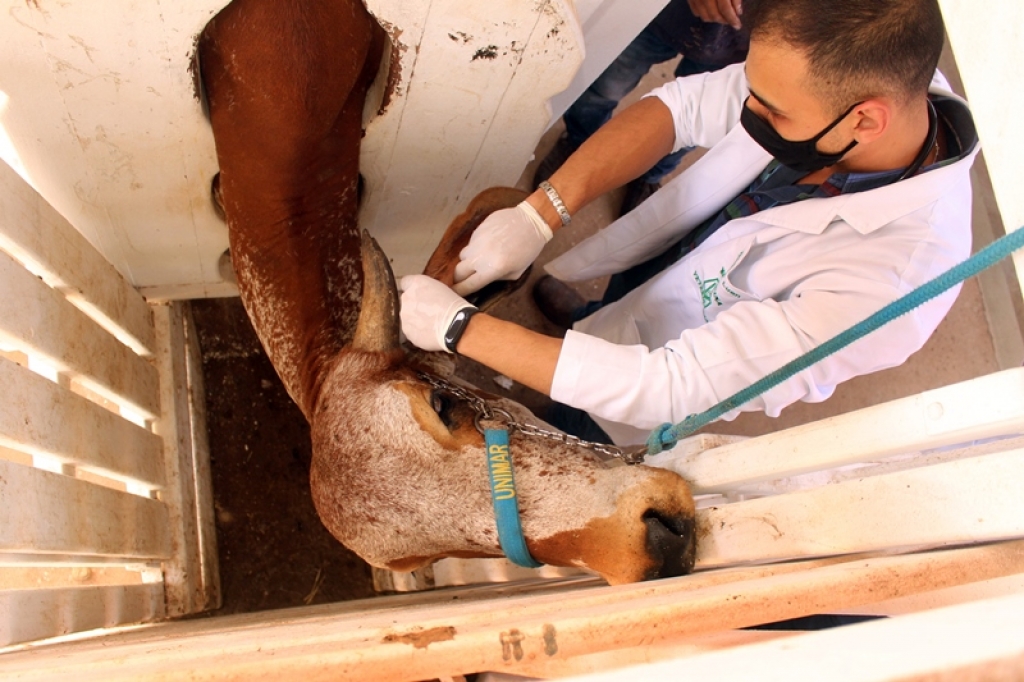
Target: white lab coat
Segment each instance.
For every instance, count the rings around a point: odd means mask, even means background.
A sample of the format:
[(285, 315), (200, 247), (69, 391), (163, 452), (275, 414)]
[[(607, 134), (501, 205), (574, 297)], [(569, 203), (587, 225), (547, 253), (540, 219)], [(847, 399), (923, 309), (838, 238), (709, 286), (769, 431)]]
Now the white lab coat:
[[(578, 322), (566, 335), (553, 380), (551, 398), (588, 411), (617, 444), (643, 443), (651, 428), (703, 411), (863, 319), (967, 257), (971, 246), (971, 193), (969, 170), (977, 151), (977, 144), (961, 161), (879, 189), (829, 198), (816, 198), (776, 207), (728, 222), (696, 250), (619, 301)], [(772, 159), (737, 123), (748, 90), (742, 63), (714, 73), (677, 80), (652, 93), (669, 107), (676, 122), (676, 148), (696, 146), (711, 148), (695, 164), (630, 213), (548, 264), (546, 270), (562, 280), (579, 281), (622, 271), (657, 254), (718, 211), (751, 183)], [(742, 407), (775, 416), (794, 401), (819, 402), (829, 397), (840, 381), (901, 364), (923, 345), (953, 304), (959, 287), (878, 330)], [(932, 92), (953, 97), (945, 80), (937, 75)]]

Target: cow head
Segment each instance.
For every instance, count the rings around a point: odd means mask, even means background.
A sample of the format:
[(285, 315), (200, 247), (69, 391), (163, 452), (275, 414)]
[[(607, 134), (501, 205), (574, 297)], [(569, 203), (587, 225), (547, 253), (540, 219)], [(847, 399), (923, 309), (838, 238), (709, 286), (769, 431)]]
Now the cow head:
[[(397, 570), (412, 570), (443, 556), (480, 557), (501, 555), (489, 489), (483, 438), (473, 423), (476, 414), (468, 403), (422, 379), (399, 345), (397, 290), (386, 259), (369, 237), (363, 237), (364, 292), (360, 317), (354, 338), (326, 370), (311, 418), (313, 445), (312, 488), (314, 502), (325, 525), (338, 539), (372, 564)], [(515, 466), (522, 523), (529, 550), (538, 561), (554, 565), (586, 567), (597, 572), (614, 584), (689, 572), (694, 560), (694, 507), (687, 484), (674, 473), (646, 467), (609, 466), (588, 450), (512, 431), (510, 449)], [(523, 407), (502, 403), (519, 421), (537, 421)]]

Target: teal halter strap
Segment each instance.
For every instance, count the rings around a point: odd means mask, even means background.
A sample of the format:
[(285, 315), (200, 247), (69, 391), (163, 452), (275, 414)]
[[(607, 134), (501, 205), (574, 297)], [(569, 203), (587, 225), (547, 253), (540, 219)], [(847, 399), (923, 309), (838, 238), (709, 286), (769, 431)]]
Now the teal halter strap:
[(509, 434), (507, 429), (485, 429), (485, 450), (488, 466), (491, 494), (496, 520), (500, 545), (507, 558), (518, 565), (530, 568), (537, 568), (543, 566), (532, 557), (526, 545), (521, 524), (512, 461), (509, 446)]
[(665, 423), (653, 431), (647, 439), (648, 454), (653, 455), (675, 446), (678, 441), (744, 404), (873, 331), (943, 293), (954, 286), (989, 267), (1024, 246), (1024, 226), (1002, 237), (961, 263), (886, 306), (874, 314), (740, 391), (702, 413), (691, 415), (676, 425)]

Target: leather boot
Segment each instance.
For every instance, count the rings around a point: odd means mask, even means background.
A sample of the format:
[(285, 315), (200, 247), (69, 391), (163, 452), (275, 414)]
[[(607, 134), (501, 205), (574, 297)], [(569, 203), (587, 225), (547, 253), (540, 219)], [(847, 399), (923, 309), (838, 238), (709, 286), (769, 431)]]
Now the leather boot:
[(660, 183), (649, 183), (639, 178), (627, 183), (622, 205), (620, 209), (619, 216), (620, 217), (630, 212), (646, 200), (661, 187)]
[(576, 310), (586, 304), (585, 299), (570, 286), (550, 275), (544, 275), (535, 284), (532, 291), (533, 300), (542, 314), (551, 322), (562, 329), (566, 330), (571, 328), (574, 321), (573, 317)]

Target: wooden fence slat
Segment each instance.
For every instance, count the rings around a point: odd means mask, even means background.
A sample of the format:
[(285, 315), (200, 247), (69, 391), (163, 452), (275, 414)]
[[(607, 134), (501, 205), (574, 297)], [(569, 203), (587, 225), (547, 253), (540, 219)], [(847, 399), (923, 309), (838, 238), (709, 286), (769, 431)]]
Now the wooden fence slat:
[(161, 583), (70, 588), (17, 590), (0, 590), (0, 646), (4, 646), (98, 628), (151, 621), (163, 617), (163, 592)]
[(59, 369), (73, 372), (90, 378), (96, 385), (96, 390), (110, 399), (127, 400), (138, 411), (153, 419), (159, 414), (159, 381), (155, 368), (113, 337), (71, 304), (60, 294), (29, 273), (4, 253), (0, 251), (0, 289), (5, 293), (0, 299), (0, 341), (5, 337), (12, 343), (21, 342), (28, 345), (30, 350), (44, 356)]
[[(96, 680), (246, 679), (251, 680), (301, 679), (305, 682), (342, 679), (413, 680), (491, 670), (543, 676), (550, 660), (557, 670), (563, 660), (596, 652), (646, 646), (783, 619), (836, 610), (883, 599), (1024, 572), (1024, 541), (903, 556), (890, 556), (822, 565), (815, 569), (689, 591), (679, 590), (669, 599), (658, 588), (701, 579), (697, 576), (541, 597), (549, 606), (543, 612), (524, 615), (518, 609), (531, 603), (530, 597), (496, 608), (492, 602), (429, 608), (390, 609), (385, 619), (368, 622), (357, 613), (367, 604), (351, 603), (259, 614), (259, 618), (232, 617), (154, 626), (143, 631), (0, 657), (0, 670), (13, 680), (40, 680), (72, 675), (77, 682)], [(347, 614), (337, 622), (330, 616), (334, 610)], [(582, 598), (586, 606), (577, 607), (576, 598)]]
[(917, 612), (1017, 594), (1024, 594), (1024, 573), (954, 587), (908, 596), (851, 609), (848, 613), (860, 615), (878, 615), (893, 616)]
[(820, 682), (880, 682), (917, 680), (921, 682), (1006, 681), (1024, 679), (1024, 593), (911, 615), (739, 647), (735, 649), (702, 654), (689, 658), (571, 678), (575, 682), (617, 682), (624, 679), (642, 679), (646, 682), (675, 682), (679, 680), (714, 680), (718, 682)]
[(3, 389), (0, 399), (0, 446), (31, 452), (44, 451), (65, 461), (109, 476), (130, 478), (160, 489), (164, 483), (162, 443), (159, 437), (80, 396), (4, 358), (0, 358), (0, 385)]
[(671, 451), (648, 459), (648, 463), (673, 469), (691, 481), (695, 493), (726, 492), (741, 486), (866, 461), (872, 461), (901, 453), (958, 444), (981, 438), (1024, 433), (1024, 368), (1015, 368), (819, 421), (723, 446), (708, 451), (676, 457)]
[(154, 336), (149, 309), (144, 299), (104, 257), (45, 200), (5, 163), (0, 162), (0, 248), (25, 261), (31, 260), (36, 271), (49, 285), (71, 297), (74, 302), (84, 301), (91, 307), (90, 311), (113, 324), (120, 332), (118, 336), (140, 354), (152, 355), (154, 347)]
[(800, 492), (734, 503), (698, 511), (698, 567), (707, 568), (753, 561), (767, 561), (924, 546), (944, 546), (1024, 536), (1024, 523), (1017, 481), (1024, 480), (1024, 448), (826, 486)]
[[(167, 505), (173, 553), (164, 566), (167, 616), (174, 617), (216, 608), (220, 605), (220, 591), (208, 449), (206, 443), (206, 429), (201, 371), (196, 338), (186, 335), (187, 306), (181, 302), (153, 306), (153, 313), (157, 339), (155, 360), (163, 380), (161, 384), (162, 416), (155, 424), (156, 431), (163, 438), (167, 485), (162, 498)], [(193, 363), (191, 378), (189, 371), (190, 355)]]
[(0, 551), (81, 555), (103, 555), (145, 560), (166, 558), (170, 552), (167, 508), (159, 501), (103, 487), (58, 474), (0, 460)]

